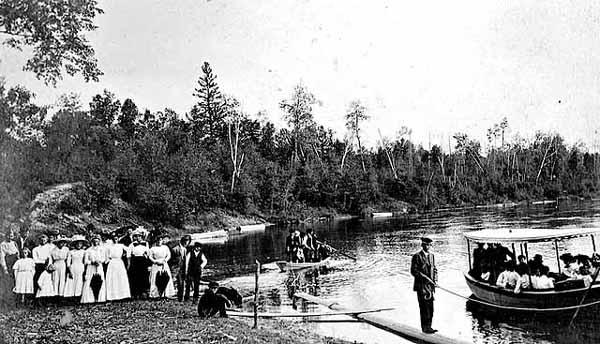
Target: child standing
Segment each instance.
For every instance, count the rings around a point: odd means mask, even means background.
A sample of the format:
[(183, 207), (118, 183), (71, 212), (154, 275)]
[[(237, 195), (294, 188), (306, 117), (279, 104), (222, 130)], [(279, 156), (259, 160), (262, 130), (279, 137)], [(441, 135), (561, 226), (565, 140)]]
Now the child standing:
[(35, 262), (31, 257), (31, 253), (28, 248), (24, 248), (22, 252), (22, 258), (18, 259), (13, 266), (14, 275), (15, 279), (15, 285), (13, 292), (20, 296), (20, 303), (25, 304), (25, 295), (33, 295), (34, 291), (34, 283), (33, 278), (35, 271)]

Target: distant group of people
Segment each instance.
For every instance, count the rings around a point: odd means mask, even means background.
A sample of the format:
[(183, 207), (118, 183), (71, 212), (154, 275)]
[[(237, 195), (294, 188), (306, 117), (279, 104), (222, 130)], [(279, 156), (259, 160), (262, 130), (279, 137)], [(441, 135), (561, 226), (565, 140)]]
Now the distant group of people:
[(312, 228), (308, 228), (305, 233), (300, 232), (300, 230), (292, 228), (286, 238), (286, 242), (285, 249), (288, 261), (296, 263), (313, 262), (318, 262), (328, 257), (329, 255), (329, 250), (327, 246), (319, 241)]
[(187, 235), (181, 238), (179, 245), (171, 250), (166, 244), (168, 238), (165, 233), (155, 233), (150, 236), (150, 244), (146, 241), (149, 232), (141, 226), (134, 230), (130, 229), (122, 236), (112, 233), (103, 238), (95, 233), (87, 238), (82, 235), (75, 235), (69, 238), (60, 235), (55, 230), (42, 234), (37, 238), (30, 238), (28, 230), (18, 232), (11, 230), (1, 233), (0, 252), (0, 292), (4, 298), (12, 292), (17, 296), (16, 301), (21, 304), (32, 298), (36, 305), (63, 300), (72, 302), (91, 303), (129, 299), (176, 297), (181, 301), (189, 300), (189, 295), (192, 290), (194, 303), (198, 301), (202, 269), (208, 264), (200, 243), (191, 244), (191, 237)]
[(516, 293), (529, 289), (552, 289), (559, 286), (555, 284), (566, 281), (580, 281), (581, 286), (589, 286), (592, 281), (600, 260), (596, 254), (591, 258), (585, 255), (574, 256), (568, 252), (560, 256), (563, 266), (560, 273), (550, 272), (549, 267), (544, 264), (542, 255), (536, 254), (533, 259), (528, 261), (524, 255), (519, 255), (515, 261), (514, 253), (500, 244), (485, 245), (479, 242), (473, 253), (473, 264), (470, 273), (474, 278), (499, 287), (512, 290)]

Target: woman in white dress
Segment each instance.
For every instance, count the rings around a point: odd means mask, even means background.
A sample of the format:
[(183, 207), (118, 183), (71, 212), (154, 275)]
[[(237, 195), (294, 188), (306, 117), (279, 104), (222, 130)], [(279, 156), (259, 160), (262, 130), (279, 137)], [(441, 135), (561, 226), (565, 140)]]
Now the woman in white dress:
[(50, 252), (50, 262), (52, 265), (52, 279), (54, 291), (56, 294), (56, 296), (62, 296), (64, 293), (65, 286), (67, 278), (67, 272), (66, 261), (69, 251), (68, 247), (66, 245), (69, 239), (65, 237), (59, 237), (52, 242), (56, 245)]
[[(99, 235), (95, 235), (91, 237), (92, 246), (86, 250), (84, 257), (84, 263), (86, 268), (82, 293), (81, 303), (106, 302), (106, 286), (104, 282), (104, 275), (103, 264), (106, 260), (106, 257), (104, 248), (100, 246), (101, 241)], [(94, 294), (93, 289), (93, 282), (94, 276), (99, 276), (94, 279), (100, 279), (101, 283), (97, 299)]]
[(112, 242), (106, 246), (106, 248), (108, 263), (106, 275), (106, 284), (107, 300), (109, 301), (126, 299), (131, 297), (128, 277), (126, 268), (123, 259), (125, 256), (128, 262), (130, 255), (129, 248), (118, 242), (119, 236), (114, 233)]
[(83, 235), (74, 235), (71, 240), (73, 248), (69, 252), (67, 259), (67, 279), (63, 295), (66, 298), (81, 298), (84, 281), (84, 273), (85, 269), (84, 260), (85, 252), (84, 245), (88, 242)]
[[(162, 235), (157, 238), (157, 241), (154, 246), (150, 248), (148, 256), (152, 264), (150, 275), (150, 298), (167, 297), (167, 298), (174, 297), (176, 294), (170, 269), (167, 263), (171, 257), (170, 250), (165, 244), (166, 236)], [(160, 293), (156, 283), (156, 278), (159, 272), (165, 271), (169, 277), (169, 280), (163, 294)]]

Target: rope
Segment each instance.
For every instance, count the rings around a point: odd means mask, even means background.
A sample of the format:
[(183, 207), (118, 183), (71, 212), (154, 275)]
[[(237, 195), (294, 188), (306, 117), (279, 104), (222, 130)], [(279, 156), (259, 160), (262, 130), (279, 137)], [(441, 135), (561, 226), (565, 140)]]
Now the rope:
[(490, 303), (485, 301), (479, 300), (464, 296), (453, 291), (449, 289), (443, 287), (437, 284), (435, 284), (438, 288), (448, 293), (458, 297), (488, 306), (504, 309), (510, 310), (527, 311), (551, 312), (575, 309), (592, 306), (600, 303), (600, 301), (596, 301), (589, 303), (578, 305), (562, 307), (546, 308), (536, 308), (522, 307), (504, 306)]

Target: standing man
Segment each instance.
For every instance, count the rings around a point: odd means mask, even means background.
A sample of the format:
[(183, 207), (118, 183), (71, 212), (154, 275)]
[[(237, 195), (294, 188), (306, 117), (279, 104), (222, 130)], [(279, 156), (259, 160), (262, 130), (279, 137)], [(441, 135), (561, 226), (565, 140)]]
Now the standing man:
[(185, 264), (189, 246), (191, 241), (191, 235), (185, 235), (180, 238), (179, 244), (172, 249), (171, 258), (169, 262), (173, 274), (176, 278), (177, 296), (179, 301), (183, 301), (184, 292), (185, 284), (185, 276), (186, 268)]
[(193, 303), (198, 302), (199, 292), (199, 287), (202, 275), (202, 269), (207, 265), (207, 260), (202, 251), (202, 246), (200, 242), (195, 242), (193, 248), (187, 254), (185, 258), (185, 269), (184, 273), (185, 279), (185, 292), (182, 299), (186, 302), (189, 298), (189, 292), (193, 287)]
[(431, 282), (437, 283), (437, 270), (435, 266), (434, 254), (429, 251), (433, 240), (427, 237), (422, 237), (421, 242), (422, 250), (413, 255), (411, 263), (411, 274), (414, 278), (414, 283), (413, 290), (416, 292), (420, 310), (421, 327), (423, 332), (430, 334), (438, 332), (431, 327), (434, 308), (434, 300), (435, 284)]

